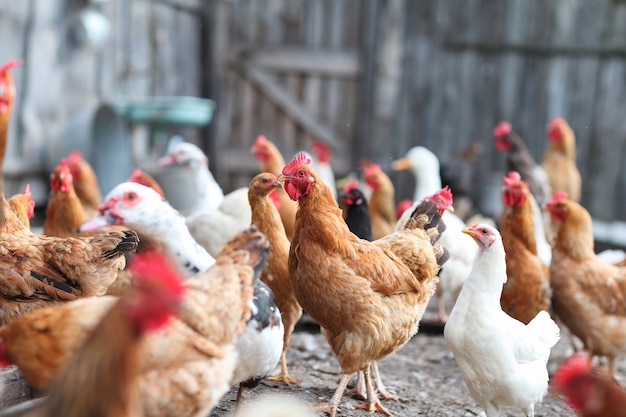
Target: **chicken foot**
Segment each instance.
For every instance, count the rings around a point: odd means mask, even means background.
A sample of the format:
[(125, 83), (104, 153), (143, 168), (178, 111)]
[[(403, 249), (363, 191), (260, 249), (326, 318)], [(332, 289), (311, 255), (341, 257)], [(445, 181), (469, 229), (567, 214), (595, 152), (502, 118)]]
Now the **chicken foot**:
[[(378, 367), (377, 362), (373, 361), (371, 365), (371, 374), (374, 380), (376, 391), (383, 399), (390, 400), (400, 400), (399, 396), (389, 393), (381, 378)], [(357, 378), (354, 387), (346, 393), (352, 395), (364, 400), (367, 399), (366, 394), (367, 396), (366, 386), (363, 371), (357, 371)]]
[(289, 375), (288, 370), (286, 358), (286, 354), (285, 350), (282, 351), (280, 362), (280, 371), (278, 375), (270, 376), (266, 378), (267, 381), (282, 382), (287, 385), (292, 384), (299, 385), (300, 383), (299, 381), (293, 378)]
[(351, 374), (346, 374), (344, 373), (331, 399), (328, 403), (319, 403), (314, 406), (315, 412), (323, 412), (328, 414), (332, 417), (336, 417), (337, 408), (349, 381), (351, 377)]
[(355, 406), (355, 408), (361, 409), (365, 409), (371, 412), (378, 411), (389, 417), (391, 416), (391, 413), (384, 408), (374, 389), (370, 372), (371, 368), (369, 363), (363, 371), (367, 393), (367, 399), (365, 403)]

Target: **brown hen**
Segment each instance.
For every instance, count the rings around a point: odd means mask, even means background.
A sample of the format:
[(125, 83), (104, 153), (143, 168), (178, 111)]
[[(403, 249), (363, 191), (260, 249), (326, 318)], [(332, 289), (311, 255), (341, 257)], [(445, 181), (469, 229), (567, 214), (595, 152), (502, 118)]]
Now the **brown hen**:
[(367, 185), (373, 190), (370, 196), (368, 204), (372, 229), (372, 235), (374, 240), (385, 236), (393, 232), (397, 221), (395, 203), (395, 190), (391, 180), (378, 164), (370, 164), (364, 171), (363, 175)]
[(507, 280), (502, 289), (501, 301), (502, 311), (527, 325), (541, 310), (549, 310), (551, 297), (549, 277), (549, 269), (538, 259), (534, 231), (534, 219), (530, 200), (531, 196), (528, 184), (522, 180), (518, 172), (510, 172), (508, 176), (504, 178), (503, 197), (505, 209), (501, 218), (500, 230), (506, 254), (506, 262)]
[(30, 221), (34, 216), (35, 201), (32, 197), (29, 184), (27, 184), (22, 193), (13, 195), (8, 201), (8, 204), (10, 208), (17, 217), (20, 223), (22, 223), (26, 228), (31, 229)]
[(565, 119), (561, 117), (555, 117), (548, 125), (547, 130), (547, 134), (549, 141), (549, 145), (542, 158), (541, 165), (547, 174), (553, 192), (562, 191), (566, 193), (570, 199), (577, 202), (580, 201), (582, 182), (581, 176), (576, 164), (576, 140), (574, 132)]
[(102, 195), (96, 174), (90, 164), (85, 160), (80, 152), (74, 151), (69, 154), (67, 158), (67, 163), (72, 174), (75, 191), (79, 199), (87, 217), (90, 218), (97, 215), (99, 206), (102, 201)]
[(278, 189), (282, 189), (282, 183), (278, 182), (275, 176), (270, 173), (261, 173), (253, 178), (249, 187), (249, 200), (252, 211), (252, 224), (256, 225), (262, 233), (266, 235), (271, 243), (266, 266), (261, 276), (261, 280), (267, 284), (273, 292), (276, 303), (281, 313), (284, 327), (284, 339), (280, 374), (275, 377), (270, 377), (266, 379), (282, 381), (286, 384), (299, 382), (289, 376), (286, 358), (286, 352), (292, 332), (302, 313), (302, 309), (294, 295), (289, 276), (288, 261), (290, 243), (286, 236), (284, 227), (277, 209), (274, 204), (269, 198), (269, 194)]
[(410, 218), (395, 232), (381, 239), (371, 242), (360, 239), (351, 232), (346, 224), (329, 188), (323, 184), (318, 176), (309, 166), (310, 160), (301, 152), (285, 167), (279, 179), (284, 181), (286, 191), (298, 204), (294, 235), (289, 253), (289, 271), (294, 292), (302, 307), (320, 326), (343, 371), (343, 375), (334, 394), (329, 403), (321, 405), (320, 410), (336, 415), (337, 407), (352, 373), (364, 370), (367, 389), (367, 402), (361, 406), (372, 411), (377, 410), (387, 414), (373, 388), (370, 377), (370, 362), (381, 360), (405, 344), (417, 331), (420, 320), (428, 302), (435, 291), (440, 264), (447, 260), (447, 252), (437, 242), (444, 227), (437, 204), (427, 199), (417, 207)]
[(43, 233), (48, 236), (65, 237), (77, 236), (79, 226), (89, 219), (85, 211), (81, 202), (75, 191), (73, 177), (66, 159), (62, 159), (60, 163), (54, 170), (50, 177), (50, 189), (43, 227)]
[(567, 198), (565, 193), (558, 191), (546, 205), (557, 228), (553, 249), (550, 270), (550, 280), (552, 291), (552, 306), (555, 313), (573, 334), (582, 341), (586, 350), (592, 355), (607, 356), (609, 361), (609, 373), (614, 376), (615, 366), (615, 358), (626, 351), (626, 267), (620, 267), (598, 259), (594, 251), (594, 242), (591, 217), (586, 209), (579, 204)]

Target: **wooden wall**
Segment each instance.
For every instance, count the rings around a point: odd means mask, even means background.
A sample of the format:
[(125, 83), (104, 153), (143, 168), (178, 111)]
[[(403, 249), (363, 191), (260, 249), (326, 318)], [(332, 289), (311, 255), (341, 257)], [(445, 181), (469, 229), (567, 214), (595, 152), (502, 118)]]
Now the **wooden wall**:
[[(16, 192), (24, 181), (34, 181), (42, 203), (46, 202), (49, 149), (80, 111), (101, 103), (114, 103), (121, 98), (160, 95), (191, 95), (216, 99), (217, 111), (208, 131), (184, 130), (188, 138), (201, 144), (209, 154), (212, 169), (227, 191), (246, 184), (258, 165), (248, 150), (256, 135), (263, 133), (276, 142), (287, 157), (319, 138), (331, 144), (337, 175), (348, 173), (362, 156), (380, 163), (388, 170), (390, 160), (401, 156), (417, 143), (429, 147), (444, 161), (453, 160), (470, 141), (482, 142), (484, 151), (476, 168), (475, 194), (488, 212), (493, 203), (489, 198), (503, 173), (503, 158), (493, 149), (491, 131), (498, 121), (507, 119), (522, 136), (537, 160), (546, 146), (545, 123), (558, 114), (568, 118), (578, 136), (578, 164), (584, 179), (583, 203), (600, 220), (626, 219), (625, 108), (626, 2), (613, 0), (438, 0), (111, 0), (97, 3), (111, 24), (109, 39), (100, 50), (77, 41), (75, 30), (76, 15), (89, 1), (85, 0), (0, 0), (0, 62), (13, 57), (25, 58), (25, 67), (14, 71), (19, 93), (12, 122), (7, 163), (7, 192)], [(412, 195), (413, 180), (408, 174), (392, 174), (399, 199)], [(146, 160), (146, 147), (133, 147), (137, 164)], [(135, 129), (131, 141), (144, 143)]]
[[(482, 141), (484, 151), (476, 168), (476, 197), (483, 200), (486, 212), (493, 208), (493, 190), (499, 186), (504, 167), (503, 158), (492, 146), (491, 130), (500, 120), (508, 120), (521, 135), (538, 161), (546, 147), (545, 126), (551, 118), (560, 114), (570, 121), (578, 137), (578, 164), (584, 179), (584, 203), (599, 219), (626, 219), (626, 169), (623, 164), (626, 129), (624, 94), (626, 42), (626, 3), (609, 0), (501, 1), (479, 0), (456, 1), (366, 0), (298, 0), (222, 1), (212, 1), (213, 13), (222, 20), (217, 31), (211, 32), (214, 39), (220, 39), (220, 47), (213, 57), (212, 66), (223, 67), (220, 87), (213, 84), (213, 94), (219, 96), (221, 106), (212, 137), (221, 149), (248, 147), (256, 135), (263, 132), (277, 142), (286, 154), (299, 147), (306, 147), (311, 135), (269, 99), (263, 88), (241, 75), (239, 66), (249, 58), (242, 51), (297, 49), (356, 56), (357, 69), (347, 77), (298, 70), (295, 60), (286, 75), (265, 65), (274, 81), (281, 84), (316, 117), (318, 123), (334, 128), (343, 143), (335, 148), (335, 168), (341, 175), (355, 167), (359, 158), (366, 157), (389, 168), (389, 160), (402, 156), (411, 146), (421, 144), (436, 152), (442, 161), (453, 160), (470, 141)], [(240, 176), (242, 165), (223, 158), (219, 170), (222, 181), (239, 185), (245, 181)], [(392, 174), (399, 198), (412, 196), (413, 180), (408, 174)], [(249, 156), (237, 153), (237, 160), (244, 158), (250, 172), (257, 166)]]

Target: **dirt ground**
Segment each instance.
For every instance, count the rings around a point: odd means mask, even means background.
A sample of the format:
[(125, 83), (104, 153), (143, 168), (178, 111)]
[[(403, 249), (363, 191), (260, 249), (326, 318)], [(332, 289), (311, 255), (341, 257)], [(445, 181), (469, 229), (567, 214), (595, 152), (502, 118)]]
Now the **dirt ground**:
[[(380, 371), (389, 391), (401, 397), (402, 401), (385, 400), (384, 405), (394, 417), (435, 416), (458, 416), (469, 417), (478, 415), (481, 411), (469, 394), (456, 365), (454, 358), (443, 337), (443, 327), (436, 323), (431, 309), (422, 321), (419, 333), (402, 348), (379, 364)], [(288, 360), (291, 375), (301, 381), (300, 385), (286, 386), (280, 383), (263, 382), (251, 392), (249, 398), (253, 399), (264, 393), (289, 393), (312, 404), (330, 399), (340, 378), (340, 369), (335, 356), (331, 353), (325, 340), (314, 323), (305, 319), (298, 326), (294, 333), (288, 352)], [(558, 398), (549, 395), (534, 409), (537, 417), (564, 417), (576, 415)], [(361, 402), (344, 394), (337, 413), (337, 417), (357, 417), (372, 416), (369, 412), (353, 408)], [(572, 352), (567, 338), (562, 337), (558, 344), (554, 347), (548, 367), (550, 372)], [(221, 417), (230, 415), (234, 408), (237, 389), (233, 388), (214, 409), (209, 417)], [(507, 407), (502, 409), (503, 417), (524, 416), (521, 410)], [(618, 361), (617, 374), (626, 376), (626, 360)], [(377, 412), (375, 416), (384, 416)]]

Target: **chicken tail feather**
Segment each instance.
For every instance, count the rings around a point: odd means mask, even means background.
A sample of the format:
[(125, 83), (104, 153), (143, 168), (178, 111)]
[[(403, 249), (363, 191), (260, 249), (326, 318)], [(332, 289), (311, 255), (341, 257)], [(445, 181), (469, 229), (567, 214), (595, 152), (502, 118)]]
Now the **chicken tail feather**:
[(112, 249), (103, 252), (101, 256), (105, 259), (111, 259), (115, 257), (121, 253), (127, 253), (134, 252), (137, 248), (139, 241), (138, 235), (135, 231), (131, 230), (121, 231), (122, 235), (118, 244)]

